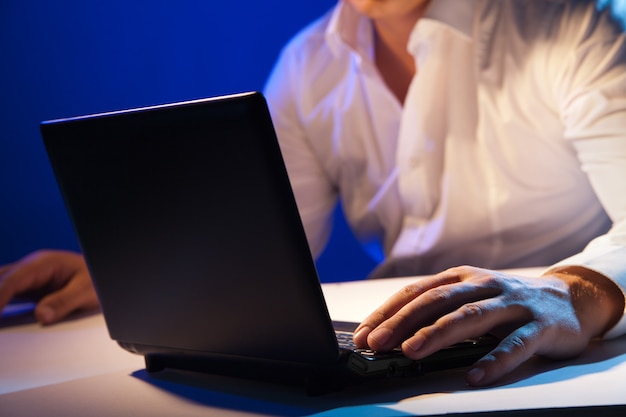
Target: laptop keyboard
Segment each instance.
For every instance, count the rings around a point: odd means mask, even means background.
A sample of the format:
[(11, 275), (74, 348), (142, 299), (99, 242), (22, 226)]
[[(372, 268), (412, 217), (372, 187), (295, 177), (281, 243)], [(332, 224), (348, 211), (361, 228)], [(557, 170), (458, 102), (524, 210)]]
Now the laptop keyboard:
[(399, 347), (387, 352), (379, 352), (366, 348), (358, 348), (353, 341), (353, 333), (345, 331), (335, 330), (339, 347), (341, 349), (345, 349), (350, 350), (359, 355), (365, 358), (369, 361), (388, 359), (393, 358), (404, 357), (400, 347)]
[(342, 331), (337, 330), (335, 331), (339, 347), (342, 349), (346, 349), (353, 350), (357, 349), (357, 348), (353, 341), (353, 334), (352, 332)]
[(402, 356), (402, 352), (400, 346), (388, 352), (376, 352), (367, 348), (358, 348), (353, 341), (353, 336), (354, 332), (351, 330), (356, 328), (357, 324), (353, 323), (341, 322), (335, 321), (334, 323), (336, 338), (340, 349), (349, 350), (368, 358), (370, 360), (380, 358), (384, 358)]

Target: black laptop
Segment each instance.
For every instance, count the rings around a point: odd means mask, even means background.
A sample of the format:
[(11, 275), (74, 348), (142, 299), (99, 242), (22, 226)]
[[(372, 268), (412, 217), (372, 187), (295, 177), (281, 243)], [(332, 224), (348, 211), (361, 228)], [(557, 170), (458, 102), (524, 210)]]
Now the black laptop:
[(97, 290), (110, 336), (128, 351), (144, 355), (148, 372), (177, 368), (282, 382), (301, 382), (313, 389), (365, 379), (420, 374), (428, 371), (468, 365), (492, 347), (492, 341), (475, 340), (453, 346), (419, 362), (407, 359), (398, 352), (373, 352), (350, 347), (350, 332), (357, 325), (344, 322), (339, 330), (340, 341), (329, 316), (264, 97), (259, 92), (248, 93), (43, 122), (41, 130), (50, 161)]

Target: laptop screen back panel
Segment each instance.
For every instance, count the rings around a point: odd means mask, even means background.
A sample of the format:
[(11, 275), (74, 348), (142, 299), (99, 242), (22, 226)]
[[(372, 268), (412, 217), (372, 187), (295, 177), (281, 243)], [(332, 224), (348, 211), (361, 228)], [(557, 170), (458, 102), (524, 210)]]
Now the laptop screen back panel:
[(125, 345), (137, 345), (175, 351), (312, 363), (328, 363), (337, 359), (338, 350), (318, 280), (266, 105), (261, 94), (253, 94), (42, 123), (41, 128), (48, 153), (98, 292), (111, 337)]

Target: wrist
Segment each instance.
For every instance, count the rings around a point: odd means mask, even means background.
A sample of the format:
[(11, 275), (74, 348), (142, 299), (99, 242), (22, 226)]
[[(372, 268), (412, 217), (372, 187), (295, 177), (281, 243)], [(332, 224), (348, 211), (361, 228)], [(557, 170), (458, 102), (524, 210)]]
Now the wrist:
[(573, 306), (583, 329), (590, 339), (596, 337), (601, 337), (614, 326), (622, 317), (624, 310), (624, 295), (618, 286), (609, 278), (593, 270), (580, 266), (567, 266), (548, 271), (544, 276), (550, 276), (560, 279), (568, 286)]

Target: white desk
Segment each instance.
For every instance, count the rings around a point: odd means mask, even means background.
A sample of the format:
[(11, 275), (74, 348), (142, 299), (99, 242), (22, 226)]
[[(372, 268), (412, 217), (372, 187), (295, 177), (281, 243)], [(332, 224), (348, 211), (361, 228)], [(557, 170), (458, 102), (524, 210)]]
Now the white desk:
[[(12, 417), (42, 415), (85, 416), (191, 416), (270, 415), (293, 416), (317, 414), (325, 416), (344, 416), (348, 415), (389, 416), (422, 415), (497, 410), (626, 404), (626, 337), (590, 346), (587, 352), (576, 360), (555, 363), (534, 358), (496, 386), (484, 389), (473, 389), (465, 386), (462, 371), (450, 371), (429, 375), (413, 381), (396, 381), (351, 388), (319, 397), (307, 397), (300, 389), (201, 374), (166, 371), (152, 376), (145, 373), (143, 358), (126, 352), (109, 339), (102, 315), (92, 314), (47, 327), (32, 323), (0, 323), (0, 415)], [(332, 318), (357, 321), (411, 278), (393, 280), (325, 284), (324, 289)], [(345, 300), (350, 300), (350, 309), (344, 308)]]

